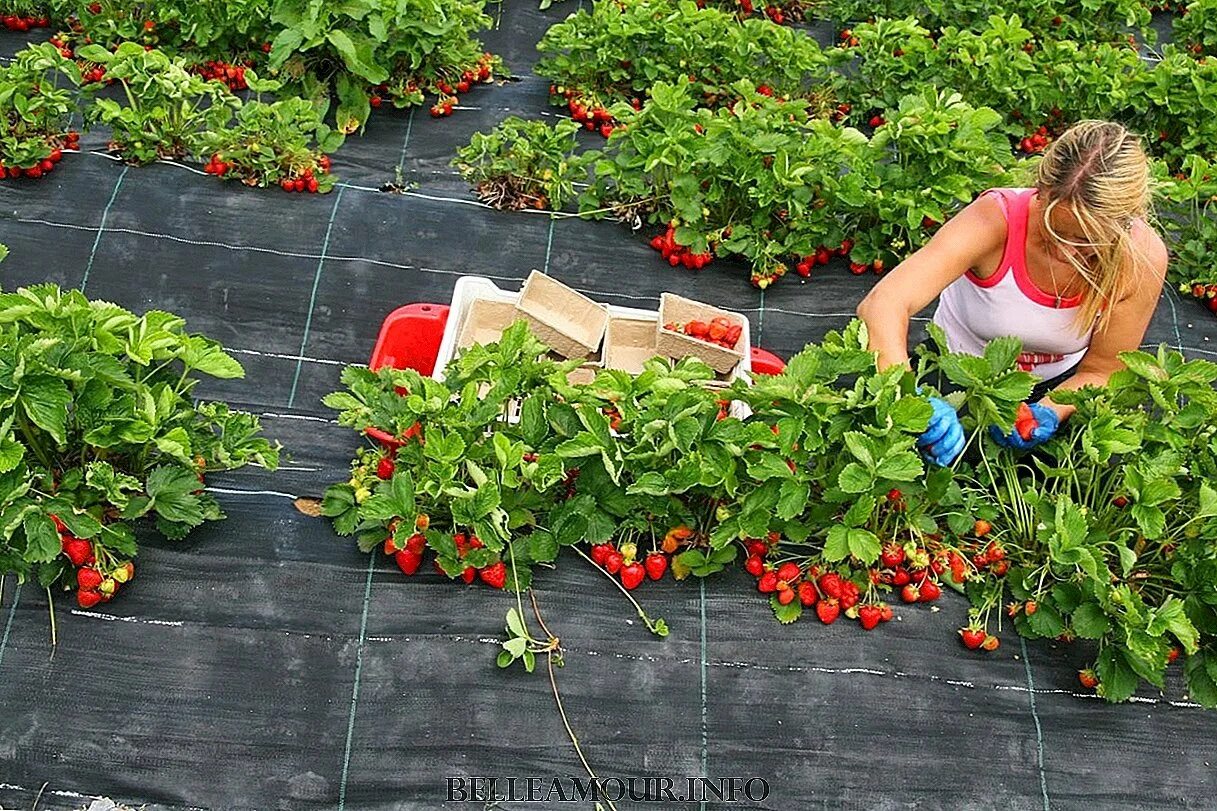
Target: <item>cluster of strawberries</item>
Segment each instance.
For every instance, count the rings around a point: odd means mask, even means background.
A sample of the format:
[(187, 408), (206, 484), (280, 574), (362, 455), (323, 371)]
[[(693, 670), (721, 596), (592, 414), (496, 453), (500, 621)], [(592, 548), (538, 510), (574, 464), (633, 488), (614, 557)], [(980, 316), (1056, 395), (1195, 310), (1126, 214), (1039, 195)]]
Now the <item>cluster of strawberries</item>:
[(28, 31), (34, 28), (48, 28), (51, 24), (50, 18), (46, 16), (24, 16), (17, 14), (8, 14), (0, 18), (7, 29), (11, 31), (24, 32)]
[[(54, 145), (48, 156), (32, 166), (23, 168), (15, 166), (6, 166), (0, 162), (0, 179), (8, 178), (15, 179), (22, 177), (34, 179), (40, 178), (53, 171), (62, 158), (63, 153), (61, 148)], [(79, 134), (69, 132), (64, 139), (64, 148), (75, 150), (78, 146)]]
[[(491, 83), (493, 76), (493, 55), (486, 51), (474, 66), (463, 71), (458, 81), (453, 85), (444, 80), (437, 81), (435, 87), (440, 99), (430, 109), (431, 116), (436, 118), (450, 116), (460, 94), (468, 93), (476, 83)], [(380, 96), (375, 93), (368, 99), (373, 107), (379, 107), (381, 103)]]
[(1217, 313), (1217, 284), (1209, 284), (1195, 283), (1189, 286), (1183, 288), (1194, 297), (1199, 300), (1213, 313)]
[[(427, 540), (421, 532), (429, 525), (429, 520), (424, 514), (416, 522), (417, 531), (408, 538), (404, 547), (399, 549), (392, 535), (385, 539), (383, 550), (386, 556), (393, 557), (395, 562), (404, 574), (412, 576), (418, 571), (422, 563)], [(475, 578), (480, 578), (482, 582), (496, 589), (503, 589), (506, 582), (506, 565), (502, 560), (480, 568), (468, 566), (461, 572), (460, 579), (466, 584), (471, 584)], [(469, 551), (483, 548), (484, 544), (475, 536), (462, 533), (454, 533), (453, 538), (460, 557), (464, 558)], [(436, 572), (447, 577), (446, 572), (440, 567), (437, 559), (435, 563)]]
[(835, 572), (822, 572), (817, 564), (805, 569), (793, 561), (787, 561), (775, 566), (765, 560), (777, 543), (776, 533), (771, 533), (768, 540), (754, 539), (747, 542), (747, 556), (744, 569), (757, 578), (758, 592), (772, 595), (779, 605), (786, 606), (798, 600), (803, 607), (815, 609), (818, 618), (825, 624), (833, 624), (843, 613), (850, 618), (856, 618), (864, 630), (872, 630), (882, 622), (890, 621), (894, 615), (891, 606), (881, 602), (861, 604), (862, 594), (857, 584)]
[(208, 80), (221, 82), (234, 92), (248, 89), (245, 73), (248, 68), (252, 68), (252, 62), (247, 61), (242, 66), (218, 60), (211, 60), (192, 67), (191, 71)]
[(665, 330), (680, 333), (704, 342), (714, 344), (727, 349), (735, 349), (742, 334), (742, 326), (738, 324), (733, 324), (725, 317), (719, 316), (713, 318), (709, 323), (702, 321), (696, 320), (685, 323), (670, 322), (664, 325)]
[(129, 561), (110, 561), (105, 565), (100, 565), (91, 543), (87, 540), (74, 537), (59, 517), (52, 514), (51, 518), (60, 536), (62, 552), (77, 569), (76, 575), (77, 585), (77, 604), (86, 609), (110, 600), (116, 595), (121, 585), (132, 581), (135, 572), (133, 563)]
[[(284, 191), (298, 193), (302, 192), (317, 193), (319, 188), (319, 182), (312, 167), (306, 167), (297, 176), (284, 178), (279, 184)], [(322, 154), (317, 160), (317, 172), (328, 175), (331, 165), (329, 157)], [(411, 436), (408, 430), (406, 437), (408, 440)]]
[(637, 558), (639, 551), (636, 544), (632, 542), (625, 542), (618, 547), (610, 543), (595, 544), (591, 547), (590, 556), (597, 565), (602, 567), (611, 575), (617, 575), (623, 587), (628, 590), (634, 590), (647, 578), (657, 581), (661, 579), (670, 567), (668, 555), (656, 550), (646, 555), (641, 562)]
[(809, 277), (816, 266), (828, 264), (834, 256), (848, 256), (853, 247), (853, 240), (846, 239), (837, 249), (831, 249), (825, 246), (819, 246), (814, 253), (805, 256), (795, 265), (796, 272), (802, 277)]
[(1049, 142), (1050, 137), (1049, 128), (1045, 125), (1041, 125), (1030, 135), (1022, 139), (1020, 143), (1020, 150), (1026, 154), (1038, 154), (1043, 152)]
[(692, 253), (687, 248), (676, 243), (674, 238), (675, 230), (675, 225), (670, 223), (664, 235), (653, 237), (649, 243), (651, 248), (660, 252), (663, 257), (673, 267), (683, 264), (688, 269), (699, 270), (710, 264), (714, 257), (712, 252), (708, 251), (704, 253)]
[[(551, 97), (561, 97), (566, 100), (568, 109), (573, 120), (582, 124), (587, 130), (597, 132), (607, 139), (620, 124), (613, 117), (606, 108), (597, 101), (586, 97), (577, 90), (570, 88), (560, 88), (556, 85), (551, 85), (549, 90)], [(635, 110), (641, 109), (642, 101), (638, 98), (632, 98), (631, 103)]]

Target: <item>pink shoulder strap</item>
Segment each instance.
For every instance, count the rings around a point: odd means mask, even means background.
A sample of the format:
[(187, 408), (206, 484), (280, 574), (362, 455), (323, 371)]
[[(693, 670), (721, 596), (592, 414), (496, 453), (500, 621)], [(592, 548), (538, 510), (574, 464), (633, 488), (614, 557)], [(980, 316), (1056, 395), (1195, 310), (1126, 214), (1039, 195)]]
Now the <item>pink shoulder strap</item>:
[(970, 271), (966, 274), (970, 281), (981, 287), (992, 287), (998, 284), (1012, 267), (1021, 268), (1023, 272), (1016, 275), (1025, 276), (1025, 246), (1031, 190), (995, 188), (983, 192), (981, 196), (991, 196), (998, 201), (1007, 224), (1007, 235), (1002, 255), (997, 270), (988, 278), (980, 278)]

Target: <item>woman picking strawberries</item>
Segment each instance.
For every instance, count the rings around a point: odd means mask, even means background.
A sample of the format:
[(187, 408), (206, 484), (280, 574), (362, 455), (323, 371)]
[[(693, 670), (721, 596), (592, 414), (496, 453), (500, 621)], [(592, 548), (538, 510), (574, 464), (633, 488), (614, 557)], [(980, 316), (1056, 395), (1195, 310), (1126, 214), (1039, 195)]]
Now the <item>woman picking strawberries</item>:
[[(937, 297), (940, 301), (932, 320), (945, 331), (951, 351), (980, 354), (988, 341), (1001, 336), (1019, 337), (1025, 348), (1018, 365), (1040, 378), (1029, 404), (1021, 408), (1020, 429), (1005, 435), (994, 426), (990, 431), (999, 443), (1025, 451), (1049, 439), (1075, 409), (1052, 402), (1050, 391), (1106, 384), (1111, 374), (1122, 367), (1118, 353), (1137, 348), (1143, 339), (1165, 279), (1168, 251), (1148, 221), (1151, 196), (1149, 163), (1138, 138), (1117, 123), (1086, 120), (1072, 127), (1050, 146), (1041, 160), (1033, 189), (991, 189), (976, 199), (876, 286), (858, 307), (881, 367), (908, 363), (909, 320)], [(919, 443), (927, 457), (939, 465), (948, 465), (964, 450), (965, 437), (954, 407), (935, 397), (932, 421)]]

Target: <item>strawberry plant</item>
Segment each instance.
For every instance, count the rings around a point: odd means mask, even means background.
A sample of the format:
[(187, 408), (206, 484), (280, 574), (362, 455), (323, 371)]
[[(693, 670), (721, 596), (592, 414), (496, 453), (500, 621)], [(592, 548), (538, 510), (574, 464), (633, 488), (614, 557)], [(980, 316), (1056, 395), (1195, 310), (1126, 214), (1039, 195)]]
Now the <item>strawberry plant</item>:
[(526, 208), (559, 210), (564, 203), (576, 196), (574, 183), (585, 178), (587, 160), (573, 153), (576, 145), (575, 134), (579, 128), (575, 122), (561, 120), (552, 125), (542, 121), (527, 121), (513, 116), (506, 119), (489, 133), (475, 133), (468, 145), (459, 149), (452, 163), (477, 192), (479, 199), (498, 209), (516, 210)]
[(75, 98), (80, 81), (80, 74), (74, 62), (65, 58), (51, 45), (43, 44), (21, 50), (11, 63), (0, 68), (0, 132), (0, 179), (22, 177), (37, 178), (53, 170), (60, 159), (64, 148), (75, 148), (77, 135), (66, 130), (75, 105)]
[[(939, 33), (949, 27), (980, 28), (995, 15), (1008, 16), (1016, 13), (1038, 37), (1090, 41), (1126, 41), (1129, 30), (1134, 30), (1149, 41), (1154, 42), (1155, 33), (1151, 26), (1151, 7), (1145, 0), (1087, 0), (1081, 3), (1052, 0), (1048, 2), (994, 2), (987, 0), (901, 0), (882, 4), (882, 16), (890, 18), (915, 17), (927, 28)], [(874, 19), (876, 12), (874, 4), (857, 0), (829, 0), (817, 11), (825, 18), (844, 23), (857, 23)]]
[[(1019, 633), (1032, 638), (1095, 639), (1099, 655), (1092, 675), (1101, 695), (1115, 702), (1128, 699), (1142, 679), (1162, 688), (1166, 665), (1183, 651), (1192, 695), (1206, 705), (1217, 705), (1207, 650), (1215, 625), (1212, 538), (1217, 537), (1217, 490), (1212, 489), (1217, 441), (1212, 415), (1217, 405), (1217, 364), (1184, 360), (1178, 352), (1122, 352), (1125, 369), (1114, 374), (1107, 388), (1053, 393), (1053, 400), (1079, 409), (1064, 431), (1043, 445), (1038, 457), (1021, 457), (992, 443), (981, 429), (996, 421), (1008, 428), (1014, 402), (1021, 403), (1030, 388), (1029, 376), (1013, 370), (1019, 342), (1007, 339), (990, 344), (983, 358), (925, 352), (925, 359), (960, 391), (951, 397), (962, 409), (965, 427), (979, 433), (978, 460), (958, 475), (966, 503), (985, 519), (976, 523), (972, 559), (980, 576), (969, 581), (968, 594), (975, 606), (968, 630), (985, 628), (1008, 592), (1014, 599), (1004, 612)], [(951, 516), (954, 524), (970, 525), (972, 517), (966, 509)]]
[(445, 2), (438, 0), (358, 0), (344, 4), (320, 3), (309, 0), (276, 0), (271, 19), (279, 29), (271, 44), (270, 65), (286, 80), (296, 81), (306, 96), (337, 94), (337, 125), (345, 134), (363, 127), (372, 109), (387, 100), (400, 107), (420, 104), (427, 89), (439, 95), (441, 104), (454, 104), (458, 94), (467, 92), (477, 83), (489, 82), (502, 68), (500, 61), (483, 52), (475, 33), (490, 26), (491, 20), (483, 11), (484, 0)]
[(63, 292), (53, 285), (41, 285), (0, 295), (0, 489), (0, 510), (6, 518), (0, 530), (0, 572), (35, 578), (45, 587), (73, 588), (83, 608), (110, 599), (133, 575), (137, 547), (133, 524), (144, 518), (170, 539), (180, 539), (206, 521), (224, 518), (218, 502), (203, 490), (205, 473), (256, 464), (274, 469), (279, 449), (260, 437), (257, 417), (231, 410), (223, 403), (195, 402), (193, 394), (201, 375), (225, 379), (240, 378), (244, 370), (215, 341), (186, 332), (182, 318), (156, 310), (139, 317), (110, 303), (88, 301), (80, 292)]
[(690, 83), (704, 106), (728, 105), (739, 96), (731, 87), (744, 78), (778, 96), (807, 98), (814, 108), (828, 108), (841, 79), (831, 68), (844, 63), (844, 55), (822, 49), (808, 35), (761, 20), (738, 21), (733, 15), (714, 8), (700, 9), (690, 0), (674, 4), (661, 0), (598, 1), (590, 9), (573, 14), (547, 31), (537, 46), (543, 56), (534, 70), (552, 81), (551, 96), (561, 102), (574, 102), (585, 109), (607, 107), (618, 101), (643, 103), (656, 83)]
[(202, 3), (183, 0), (163, 0), (153, 3), (136, 0), (71, 0), (59, 3), (70, 30), (60, 36), (66, 46), (97, 44), (112, 50), (125, 42), (136, 42), (159, 49), (173, 56), (187, 57), (196, 61), (243, 61), (253, 56), (261, 56), (271, 37), (270, 0), (228, 0), (218, 3)]
[(875, 270), (882, 270), (885, 262), (893, 265), (928, 240), (934, 229), (984, 189), (1009, 183), (1007, 168), (1013, 163), (1006, 138), (999, 132), (1000, 115), (986, 106), (975, 110), (958, 95), (927, 89), (920, 95), (906, 96), (873, 135), (869, 148), (888, 159), (874, 161), (866, 217), (859, 226), (858, 240), (852, 254), (855, 262), (876, 263)]
[(19, 32), (25, 32), (38, 28), (48, 28), (52, 24), (50, 4), (31, 0), (3, 0), (0, 4), (0, 20), (7, 30)]
[(610, 140), (604, 155), (594, 163), (593, 185), (582, 195), (581, 208), (589, 217), (612, 216), (628, 222), (643, 218), (674, 225), (673, 244), (687, 248), (690, 254), (739, 255), (752, 265), (752, 282), (764, 288), (785, 273), (791, 257), (815, 253), (818, 247), (841, 244), (866, 200), (865, 187), (873, 156), (862, 133), (832, 126), (827, 120), (809, 118), (805, 100), (785, 101), (760, 93), (743, 80), (731, 89), (742, 97), (731, 107), (703, 109), (687, 83), (654, 86), (651, 101), (636, 113), (621, 104), (614, 109), (627, 125)]
[(1181, 3), (1180, 13), (1173, 21), (1173, 42), (1194, 55), (1203, 56), (1217, 55), (1217, 4), (1211, 0), (1194, 0), (1185, 5)]
[[(277, 185), (288, 191), (324, 193), (332, 189), (336, 181), (329, 171), (330, 162), (327, 153), (332, 153), (341, 145), (344, 136), (324, 123), (323, 114), (309, 101), (295, 96), (268, 103), (258, 100), (246, 102), (238, 109), (231, 125), (203, 132), (199, 140), (201, 153), (210, 156), (204, 170), (218, 177), (239, 179), (244, 185), (265, 187)], [(251, 74), (252, 88), (268, 90), (277, 89), (277, 83), (263, 83)]]
[(86, 123), (103, 124), (111, 129), (111, 149), (133, 164), (145, 164), (164, 158), (175, 159), (198, 154), (202, 132), (224, 128), (240, 101), (225, 89), (188, 72), (182, 63), (157, 50), (148, 50), (136, 43), (123, 43), (113, 53), (98, 45), (89, 45), (78, 50), (81, 57), (106, 66), (106, 77), (121, 84), (123, 94), (119, 100), (97, 96), (86, 110)]

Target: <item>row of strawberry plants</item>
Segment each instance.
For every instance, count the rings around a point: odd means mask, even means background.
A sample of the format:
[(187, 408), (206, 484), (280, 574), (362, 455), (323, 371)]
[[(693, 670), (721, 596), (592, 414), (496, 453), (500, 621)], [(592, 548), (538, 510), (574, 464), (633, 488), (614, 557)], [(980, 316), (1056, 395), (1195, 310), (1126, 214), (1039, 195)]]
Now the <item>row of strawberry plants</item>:
[[(651, 360), (641, 375), (603, 371), (591, 385), (572, 386), (566, 376), (576, 363), (552, 361), (522, 323), (510, 328), (498, 344), (472, 347), (456, 361), (442, 383), (410, 371), (346, 369), (346, 389), (324, 398), (343, 424), (362, 432), (373, 426), (401, 439), (399, 446), (360, 450), (348, 481), (329, 488), (322, 506), (340, 535), (354, 535), (362, 551), (390, 556), (410, 576), (431, 558), (442, 576), (498, 588), (529, 589), (536, 571), (577, 556), (616, 580), (627, 595), (650, 580), (710, 576), (742, 561), (781, 622), (793, 622), (810, 610), (825, 624), (846, 616), (870, 631), (895, 612), (887, 602), (933, 603), (946, 588), (966, 594), (973, 606), (959, 636), (967, 648), (996, 649), (1005, 620), (1024, 636), (1095, 640), (1099, 691), (1110, 700), (1127, 700), (1142, 678), (1160, 687), (1168, 662), (1182, 654), (1193, 698), (1217, 706), (1216, 597), (1217, 492), (1207, 483), (1217, 467), (1217, 365), (1168, 354), (1125, 353), (1127, 367), (1107, 389), (1088, 389), (1070, 397), (1082, 415), (1045, 446), (1039, 461), (1018, 456), (989, 439), (988, 425), (1011, 426), (1017, 406), (1031, 393), (1032, 377), (1014, 368), (1020, 345), (1010, 338), (993, 342), (982, 357), (923, 352), (916, 373), (900, 366), (879, 373), (862, 324), (856, 322), (796, 355), (783, 374), (721, 391), (706, 386), (713, 373), (696, 360)], [(929, 418), (936, 379), (948, 383), (971, 436), (969, 456), (954, 469), (926, 466), (914, 447)], [(664, 635), (668, 627), (638, 610), (652, 631)], [(727, 404), (747, 405), (746, 419), (730, 415)]]
[(1217, 63), (1197, 59), (1173, 46), (1166, 46), (1161, 60), (1150, 63), (1126, 45), (1036, 37), (1017, 16), (991, 18), (985, 26), (974, 29), (947, 27), (937, 34), (921, 26), (914, 18), (884, 19), (856, 26), (851, 33), (858, 45), (848, 48), (858, 56), (856, 79), (844, 91), (855, 112), (888, 109), (903, 95), (910, 82), (952, 89), (971, 102), (989, 105), (1005, 116), (1004, 129), (1025, 152), (1037, 152), (1046, 142), (1031, 145), (1025, 139), (1040, 133), (1051, 137), (1079, 119), (1096, 118), (1118, 120), (1146, 135), (1150, 152), (1175, 166), (1191, 153), (1211, 156), (1217, 132), (1206, 110), (1217, 91)]
[(0, 294), (0, 552), (0, 576), (15, 573), (19, 579), (33, 578), (46, 589), (72, 589), (81, 608), (109, 600), (135, 575), (136, 527), (147, 523), (168, 539), (181, 539), (198, 526), (224, 517), (215, 498), (204, 491), (205, 474), (255, 464), (271, 469), (277, 467), (279, 448), (261, 437), (257, 416), (232, 410), (225, 403), (197, 400), (196, 389), (204, 376), (228, 380), (244, 376), (240, 364), (207, 337), (186, 332), (181, 317), (155, 310), (139, 316), (107, 302), (90, 301), (78, 292), (64, 292), (54, 285), (40, 285)]
[(330, 100), (339, 130), (349, 133), (362, 129), (373, 109), (385, 104), (403, 107), (423, 104), (426, 93), (433, 93), (440, 112), (458, 102), (458, 95), (504, 71), (502, 61), (484, 52), (476, 34), (492, 25), (482, 0), (365, 0), (337, 5), (299, 0), (241, 0), (219, 3), (201, 3), (173, 0), (153, 4), (129, 0), (51, 0), (49, 14), (66, 27), (55, 39), (67, 56), (91, 43), (112, 50), (131, 42), (183, 59), (190, 70), (206, 78), (220, 80), (234, 90), (244, 89), (243, 72), (255, 69), (280, 80), (284, 90), (319, 104)]
[(1151, 4), (1145, 0), (1098, 0), (1082, 4), (1060, 0), (1021, 0), (1017, 2), (982, 0), (901, 0), (883, 3), (881, 9), (867, 0), (828, 0), (816, 10), (819, 16), (846, 25), (871, 21), (877, 16), (892, 18), (915, 17), (927, 28), (938, 31), (951, 27), (975, 28), (983, 26), (993, 15), (1005, 17), (1016, 14), (1026, 21), (1027, 27), (1040, 34), (1083, 41), (1126, 42), (1131, 29), (1152, 43), (1156, 33), (1150, 25), (1152, 14)]
[(738, 20), (734, 15), (713, 7), (702, 9), (689, 0), (673, 3), (668, 0), (626, 0), (622, 2), (599, 2), (550, 27), (536, 46), (542, 55), (534, 71), (552, 82), (551, 101), (591, 112), (622, 101), (641, 103), (656, 83), (689, 82), (705, 107), (715, 107), (738, 99), (733, 85), (745, 78), (779, 96), (806, 99), (811, 107), (822, 113), (835, 105), (836, 86), (842, 81), (838, 69), (848, 61), (848, 54), (822, 48), (807, 34), (759, 19)]
[(727, 89), (738, 101), (707, 109), (691, 82), (656, 83), (641, 110), (620, 102), (611, 111), (621, 123), (602, 150), (575, 155), (572, 126), (509, 121), (489, 135), (478, 135), (454, 160), (464, 176), (479, 189), (524, 188), (532, 201), (542, 197), (557, 209), (577, 182), (591, 180), (578, 199), (583, 215), (672, 226), (670, 256), (741, 257), (752, 266), (752, 283), (763, 288), (793, 269), (804, 277), (836, 251), (850, 256), (853, 271), (882, 270), (925, 242), (938, 224), (979, 191), (1006, 179), (1015, 162), (997, 128), (1000, 116), (986, 108), (975, 109), (954, 96), (929, 92), (904, 98), (890, 123), (877, 121), (873, 136), (819, 118), (805, 100), (774, 97), (743, 79)]
[[(98, 67), (93, 75), (83, 76), (78, 64), (49, 43), (21, 50), (12, 64), (0, 69), (0, 98), (9, 101), (5, 130), (0, 136), (0, 164), (8, 177), (39, 177), (54, 168), (64, 149), (76, 148), (78, 135), (66, 129), (72, 114), (83, 101), (86, 126), (103, 125), (110, 131), (110, 150), (136, 165), (161, 159), (198, 160), (210, 174), (257, 186), (279, 185), (293, 191), (325, 192), (334, 187), (327, 154), (339, 147), (344, 136), (323, 123), (323, 110), (304, 99), (290, 96), (277, 101), (242, 100), (221, 85), (192, 74), (183, 63), (158, 50), (127, 42), (112, 52), (98, 45), (86, 45), (76, 54)], [(279, 82), (259, 79), (251, 70), (243, 79), (256, 93), (279, 91)], [(123, 93), (113, 98), (96, 93), (110, 83), (119, 86)]]

